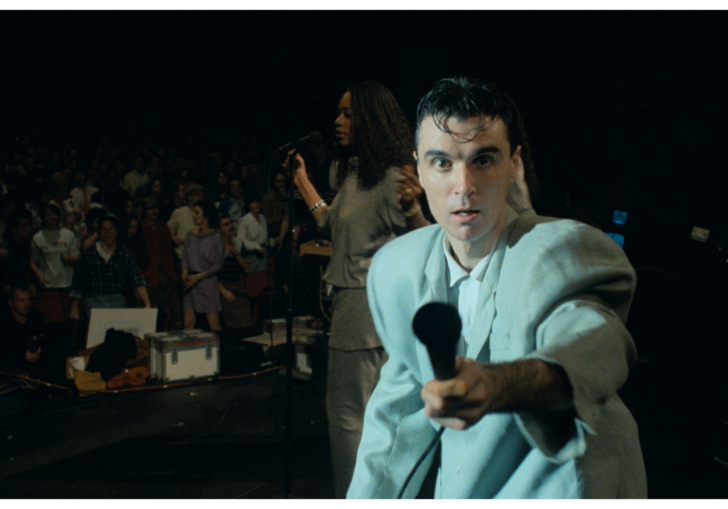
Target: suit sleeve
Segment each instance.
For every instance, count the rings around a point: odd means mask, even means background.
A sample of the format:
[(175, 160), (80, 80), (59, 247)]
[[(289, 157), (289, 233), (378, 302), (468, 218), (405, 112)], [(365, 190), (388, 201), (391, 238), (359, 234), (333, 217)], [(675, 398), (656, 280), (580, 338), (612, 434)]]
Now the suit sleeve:
[(637, 357), (635, 345), (624, 325), (635, 287), (635, 272), (615, 242), (596, 230), (576, 223), (558, 242), (529, 245), (531, 264), (523, 264), (521, 273), (522, 289), (519, 306), (533, 314), (535, 349), (526, 357), (539, 359), (563, 367), (573, 391), (573, 411), (570, 418), (563, 414), (518, 413), (516, 417), (519, 427), (528, 441), (553, 461), (562, 462), (583, 455), (587, 445), (587, 435), (613, 431), (600, 429), (600, 422), (607, 422), (612, 415), (627, 412), (617, 395)]
[[(422, 387), (407, 361), (415, 359), (414, 346), (397, 339), (402, 337), (397, 329), (401, 326), (400, 315), (392, 311), (391, 307), (398, 297), (390, 291), (392, 281), (388, 281), (386, 266), (379, 276), (381, 257), (376, 257), (369, 272), (367, 286), (369, 303), (375, 325), (389, 357), (381, 371), (380, 379), (366, 408), (363, 433), (353, 477), (348, 493), (347, 498), (392, 498), (396, 497), (410, 471), (435, 434), (435, 430), (426, 418), (420, 394)], [(418, 470), (405, 493), (405, 498), (415, 498), (432, 461), (432, 452)], [(385, 309), (389, 311), (385, 317), (381, 311)], [(378, 281), (385, 283), (379, 286)]]

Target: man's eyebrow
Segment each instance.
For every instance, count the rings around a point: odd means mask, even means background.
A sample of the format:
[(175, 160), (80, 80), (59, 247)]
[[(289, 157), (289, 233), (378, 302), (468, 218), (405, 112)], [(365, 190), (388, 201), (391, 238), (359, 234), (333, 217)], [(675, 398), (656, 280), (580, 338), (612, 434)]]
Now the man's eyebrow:
[(424, 158), (435, 157), (435, 156), (446, 157), (450, 157), (450, 154), (442, 150), (430, 149), (424, 154)]
[(500, 154), (501, 152), (501, 148), (496, 146), (492, 145), (490, 146), (484, 147), (480, 149), (473, 154), (474, 157), (476, 157), (487, 154)]
[[(500, 147), (494, 145), (490, 145), (479, 149), (471, 157), (476, 157), (487, 154), (500, 154), (501, 152)], [(424, 155), (425, 158), (434, 157), (451, 157), (450, 154), (444, 151), (435, 149), (431, 149), (426, 151)]]

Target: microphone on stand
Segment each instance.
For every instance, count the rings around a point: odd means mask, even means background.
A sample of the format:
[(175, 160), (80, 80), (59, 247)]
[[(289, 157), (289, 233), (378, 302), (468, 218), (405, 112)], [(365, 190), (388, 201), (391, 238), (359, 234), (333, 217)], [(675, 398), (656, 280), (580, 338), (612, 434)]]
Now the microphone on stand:
[(286, 152), (297, 149), (304, 145), (308, 144), (312, 144), (321, 143), (323, 139), (322, 135), (318, 131), (314, 131), (308, 135), (297, 140), (288, 143), (278, 148), (276, 152)]

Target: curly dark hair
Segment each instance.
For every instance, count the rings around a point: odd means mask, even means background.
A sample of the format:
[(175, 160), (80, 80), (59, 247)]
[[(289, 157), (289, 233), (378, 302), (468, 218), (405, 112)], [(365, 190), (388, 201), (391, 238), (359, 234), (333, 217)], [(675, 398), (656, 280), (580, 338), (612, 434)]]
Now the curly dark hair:
[(482, 115), (501, 118), (505, 125), (512, 156), (518, 146), (521, 146), (521, 156), (524, 166), (524, 177), (532, 198), (538, 193), (538, 183), (534, 170), (529, 140), (519, 110), (511, 97), (497, 89), (495, 85), (464, 77), (441, 79), (420, 101), (417, 111), (417, 126), (415, 134), (415, 144), (418, 145), (420, 127), (425, 118), (432, 116), (438, 128), (448, 133), (447, 121), (451, 116), (461, 121)]
[(349, 86), (346, 90), (350, 93), (353, 113), (352, 120), (352, 132), (354, 139), (353, 155), (357, 156), (359, 163), (358, 179), (362, 188), (371, 189), (383, 179), (389, 167), (395, 165), (400, 166), (414, 163), (413, 158), (412, 131), (401, 108), (388, 88), (376, 82), (363, 82)]

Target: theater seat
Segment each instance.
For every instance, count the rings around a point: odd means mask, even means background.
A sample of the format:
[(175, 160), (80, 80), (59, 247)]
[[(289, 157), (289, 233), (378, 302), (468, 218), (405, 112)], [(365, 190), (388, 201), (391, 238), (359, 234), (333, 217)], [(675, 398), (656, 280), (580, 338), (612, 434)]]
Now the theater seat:
[(70, 300), (68, 290), (62, 290), (60, 291), (40, 291), (32, 298), (32, 307), (38, 310), (44, 315), (46, 322), (51, 323), (69, 321)]

